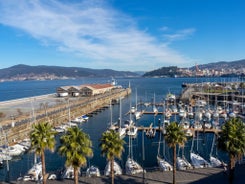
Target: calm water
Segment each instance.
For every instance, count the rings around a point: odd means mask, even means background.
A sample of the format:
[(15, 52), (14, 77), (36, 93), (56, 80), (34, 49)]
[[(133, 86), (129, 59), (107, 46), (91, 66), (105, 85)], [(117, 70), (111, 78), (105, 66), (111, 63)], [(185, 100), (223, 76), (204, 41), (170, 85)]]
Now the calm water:
[[(164, 99), (166, 94), (169, 92), (179, 95), (182, 89), (180, 84), (187, 82), (187, 83), (196, 82), (222, 82), (230, 80), (235, 80), (237, 79), (209, 78), (132, 78), (122, 78), (117, 80), (119, 85), (126, 87), (130, 84), (132, 89), (132, 94), (122, 100), (122, 112), (124, 119), (129, 119), (124, 115), (129, 109), (131, 103), (135, 107), (136, 99), (136, 90), (137, 92), (137, 97), (138, 101), (151, 102), (155, 95), (155, 101), (160, 102)], [(107, 78), (99, 78), (101, 79), (87, 78), (89, 79), (77, 80), (67, 80), (45, 81), (34, 81), (12, 82), (8, 82), (0, 83), (0, 101), (15, 99), (39, 95), (54, 93), (57, 87), (68, 85), (76, 85), (94, 83), (105, 83), (111, 80)], [(90, 118), (88, 122), (83, 124), (80, 126), (85, 132), (89, 134), (93, 143), (94, 157), (88, 160), (88, 165), (95, 165), (99, 166), (100, 170), (103, 171), (106, 164), (105, 158), (100, 155), (99, 142), (100, 137), (103, 131), (105, 131), (108, 126), (108, 122), (110, 122), (110, 110), (106, 109), (100, 113)], [(148, 168), (157, 166), (157, 162), (156, 158), (157, 152), (159, 135), (157, 134), (152, 140), (142, 136), (142, 132), (138, 132), (138, 137), (133, 140), (133, 147), (134, 159)], [(10, 161), (10, 171), (9, 175), (11, 180), (15, 180), (18, 176), (23, 176), (32, 165), (33, 161), (33, 153), (23, 154), (21, 158)], [(194, 151), (197, 149), (197, 142), (198, 144), (198, 152), (207, 159), (210, 152), (213, 135), (209, 134), (204, 135), (200, 134), (198, 141), (195, 141)], [(47, 150), (46, 159), (46, 165), (47, 171), (54, 171), (63, 167), (65, 160), (56, 153), (51, 153)], [(155, 117), (150, 115), (144, 115), (141, 119), (136, 122), (139, 125), (149, 126), (152, 123), (157, 126), (159, 118), (161, 121), (162, 117), (159, 115)], [(119, 116), (119, 105), (112, 106), (113, 122), (117, 121)], [(119, 162), (123, 168), (128, 154), (128, 145), (126, 144), (122, 158)], [(186, 158), (189, 159), (189, 152), (191, 145), (191, 139), (186, 144), (184, 151)], [(0, 169), (0, 181), (4, 181), (7, 175), (6, 167)], [(172, 160), (171, 151), (166, 146), (165, 153), (166, 158)], [(144, 142), (145, 160), (142, 159), (142, 139)], [(221, 153), (217, 153), (224, 159), (227, 158)], [(124, 141), (128, 142), (127, 136)], [(57, 138), (57, 144), (59, 141), (58, 136)]]

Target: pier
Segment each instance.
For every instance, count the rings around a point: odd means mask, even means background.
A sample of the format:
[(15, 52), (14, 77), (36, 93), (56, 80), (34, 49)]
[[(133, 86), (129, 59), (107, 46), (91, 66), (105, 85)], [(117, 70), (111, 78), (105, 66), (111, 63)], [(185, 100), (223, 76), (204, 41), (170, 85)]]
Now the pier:
[(54, 94), (44, 95), (40, 96), (8, 101), (0, 102), (1, 112), (5, 114), (5, 116), (1, 122), (1, 126), (0, 126), (2, 145), (5, 141), (3, 140), (8, 140), (8, 144), (13, 144), (25, 138), (29, 137), (29, 133), (31, 130), (33, 124), (44, 121), (48, 121), (54, 126), (56, 126), (68, 122), (74, 118), (80, 116), (84, 114), (92, 114), (101, 111), (109, 106), (110, 102), (117, 102), (119, 98), (123, 98), (131, 93), (131, 88), (121, 89), (115, 89), (109, 92), (92, 96), (86, 97), (58, 97)]

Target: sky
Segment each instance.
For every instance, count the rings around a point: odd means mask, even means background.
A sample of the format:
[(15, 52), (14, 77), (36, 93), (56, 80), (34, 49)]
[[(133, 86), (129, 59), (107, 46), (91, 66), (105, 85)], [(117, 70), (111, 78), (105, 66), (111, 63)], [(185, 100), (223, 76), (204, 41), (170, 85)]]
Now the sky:
[(79, 67), (97, 69), (111, 69), (121, 71), (150, 71), (162, 67), (175, 66), (187, 68), (191, 66), (222, 61), (233, 61), (245, 58), (245, 0), (240, 0), (0, 0), (0, 69), (19, 64), (24, 64), (34, 66), (40, 65), (74, 67)]

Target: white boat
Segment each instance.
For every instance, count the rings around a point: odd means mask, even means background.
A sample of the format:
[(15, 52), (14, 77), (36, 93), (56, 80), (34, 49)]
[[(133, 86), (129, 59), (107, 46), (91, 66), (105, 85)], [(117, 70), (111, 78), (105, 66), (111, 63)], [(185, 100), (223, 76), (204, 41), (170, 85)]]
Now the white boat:
[(78, 123), (82, 123), (86, 121), (85, 119), (80, 116), (81, 117), (74, 118), (76, 119), (71, 120), (71, 122)]
[(127, 133), (128, 136), (132, 136), (133, 137), (137, 135), (138, 128), (134, 125), (129, 125), (129, 127)]
[(187, 116), (187, 112), (182, 108), (180, 109), (179, 110), (179, 115), (181, 118), (185, 118)]
[(176, 166), (178, 170), (186, 170), (192, 168), (191, 164), (184, 158), (178, 157), (177, 156), (176, 162)]
[(202, 157), (199, 155), (192, 152), (191, 151), (190, 156), (191, 162), (194, 168), (202, 168), (209, 167), (210, 164)]
[(41, 179), (42, 177), (42, 162), (37, 162), (39, 163), (35, 163), (32, 168), (28, 170), (28, 176), (27, 174), (25, 178), (24, 176), (24, 179), (33, 181), (37, 181)]
[(173, 169), (172, 165), (168, 163), (165, 159), (161, 158), (158, 156), (157, 157), (157, 161), (159, 166), (162, 171), (172, 171)]
[(174, 102), (176, 100), (176, 96), (173, 94), (169, 92), (166, 97), (166, 100), (170, 102)]
[(156, 129), (155, 129), (152, 127), (153, 123), (151, 123), (149, 127), (149, 129), (147, 129), (146, 133), (146, 137), (147, 136), (152, 138), (153, 137), (155, 137)]
[(209, 161), (210, 159), (210, 165), (213, 167), (219, 167), (223, 165), (223, 164), (217, 157), (213, 156), (214, 149), (215, 147), (216, 140), (216, 136), (214, 133), (213, 138), (210, 152), (210, 156)]
[(223, 166), (223, 164), (217, 157), (211, 156), (210, 157), (210, 163), (212, 167), (219, 167)]
[[(121, 175), (122, 174), (122, 170), (118, 163), (114, 160), (113, 164), (114, 162), (114, 175)], [(106, 167), (105, 166), (105, 171), (104, 172), (105, 176), (110, 176), (111, 172), (111, 163), (112, 162), (108, 161)]]
[(161, 136), (162, 134), (160, 133), (158, 144), (157, 160), (159, 166), (162, 171), (172, 171), (173, 169), (172, 165), (168, 162), (167, 161), (165, 158), (165, 141), (163, 138), (162, 142), (163, 140), (163, 152), (162, 150), (163, 157), (160, 157), (160, 150)]
[(143, 114), (143, 112), (139, 111), (135, 111), (134, 116), (135, 114), (135, 119), (137, 120), (141, 118)]
[[(66, 167), (62, 174), (62, 179), (73, 179), (74, 177), (74, 168), (71, 166), (67, 167)], [(81, 172), (79, 171), (78, 171), (79, 173)]]
[(135, 161), (131, 158), (128, 158), (126, 162), (125, 168), (126, 170), (126, 174), (133, 175), (140, 173), (143, 173), (143, 168)]
[(74, 177), (74, 171), (73, 167), (67, 167), (64, 171), (62, 175), (62, 179), (73, 179)]
[(100, 177), (100, 172), (99, 168), (93, 165), (92, 165), (87, 169), (86, 174), (88, 177)]
[(130, 113), (134, 114), (136, 110), (135, 107), (131, 107), (130, 112)]
[(2, 153), (11, 157), (19, 156), (20, 155), (25, 151), (23, 147), (21, 148), (17, 146), (7, 146), (5, 147), (1, 147), (1, 151)]
[(144, 172), (143, 168), (133, 159), (133, 155), (132, 142), (132, 138), (133, 137), (129, 136), (129, 147), (128, 151), (129, 151), (127, 160), (125, 166), (126, 174), (132, 175)]
[(127, 128), (126, 127), (122, 127), (122, 108), (121, 97), (119, 100), (119, 126), (118, 131), (120, 138), (123, 138), (125, 136)]
[(90, 118), (86, 115), (82, 115), (81, 117), (85, 120), (88, 120)]

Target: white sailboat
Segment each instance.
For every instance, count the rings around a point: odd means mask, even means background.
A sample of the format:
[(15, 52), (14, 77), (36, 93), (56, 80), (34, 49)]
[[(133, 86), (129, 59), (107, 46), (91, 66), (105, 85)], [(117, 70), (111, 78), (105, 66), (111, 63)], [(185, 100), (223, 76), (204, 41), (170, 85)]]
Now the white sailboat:
[(35, 163), (31, 169), (29, 169), (27, 175), (26, 174), (23, 178), (24, 181), (37, 181), (41, 179), (42, 177), (42, 162), (37, 162), (39, 163)]
[(124, 127), (122, 127), (122, 108), (121, 99), (120, 97), (119, 106), (119, 126), (118, 131), (120, 138), (123, 138), (125, 136), (126, 132), (126, 128)]
[[(183, 153), (184, 149), (183, 147), (182, 149), (182, 156), (179, 156), (177, 157), (176, 162), (176, 166), (178, 170), (184, 170), (191, 169), (192, 167), (191, 165), (184, 156), (184, 151)], [(178, 152), (180, 150), (179, 148)], [(177, 154), (179, 155), (179, 153)]]
[[(209, 167), (210, 164), (202, 157), (198, 154), (193, 152), (194, 138), (193, 136), (191, 149), (190, 153), (190, 157), (191, 163), (192, 164), (194, 168), (200, 168)], [(197, 141), (197, 152), (198, 150), (198, 139)], [(198, 138), (198, 130), (197, 132), (197, 140)]]
[(133, 155), (132, 142), (132, 138), (133, 137), (129, 136), (129, 154), (125, 165), (126, 173), (127, 174), (132, 175), (145, 172), (141, 166), (133, 159)]
[(160, 147), (161, 137), (161, 133), (160, 133), (158, 145), (157, 161), (159, 166), (162, 171), (172, 171), (173, 169), (172, 165), (168, 162), (166, 161), (164, 157), (165, 155), (165, 140), (163, 140), (163, 157), (160, 156)]
[[(68, 167), (67, 166), (62, 174), (62, 179), (73, 179), (74, 177), (74, 168), (71, 166)], [(80, 171), (79, 172), (80, 174)]]
[(143, 113), (143, 112), (138, 110), (138, 106), (137, 97), (137, 87), (136, 89), (136, 106), (134, 114), (136, 120), (140, 119), (142, 117)]
[[(138, 131), (137, 125), (136, 127), (134, 122), (133, 122), (131, 113), (129, 114), (130, 118), (129, 123), (127, 134), (128, 135), (134, 137), (138, 136), (137, 135), (137, 131)], [(130, 103), (130, 109), (131, 107), (131, 101)]]
[[(121, 175), (122, 174), (122, 170), (119, 164), (114, 160), (113, 162), (114, 168), (114, 175)], [(109, 176), (111, 173), (111, 161), (108, 161), (106, 167), (105, 166), (105, 171), (104, 172), (105, 176)]]
[(213, 155), (213, 152), (215, 144), (216, 139), (216, 135), (214, 133), (214, 135), (211, 148), (210, 154), (210, 158), (209, 158), (211, 166), (214, 167), (221, 167), (223, 165), (221, 161), (216, 157)]

